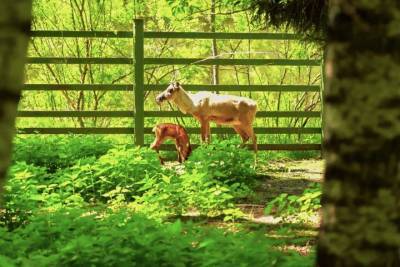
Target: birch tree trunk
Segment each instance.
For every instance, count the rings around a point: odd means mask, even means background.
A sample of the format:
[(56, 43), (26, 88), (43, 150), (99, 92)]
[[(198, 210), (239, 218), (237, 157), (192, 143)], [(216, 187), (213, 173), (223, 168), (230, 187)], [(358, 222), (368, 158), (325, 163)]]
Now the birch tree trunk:
[(331, 0), (328, 38), (328, 52), (326, 68), (327, 84), (325, 91), (325, 131), (326, 165), (323, 202), (323, 217), (317, 252), (317, 263), (319, 267), (342, 266), (400, 266), (400, 18), (400, 1), (396, 0), (364, 1), (346, 0)]
[(31, 10), (32, 0), (1, 0), (0, 3), (0, 197), (1, 195), (8, 167), (10, 163), (12, 146), (12, 141), (15, 131), (15, 121), (18, 103), (20, 99), (20, 92), (23, 82), (24, 67), (30, 30)]

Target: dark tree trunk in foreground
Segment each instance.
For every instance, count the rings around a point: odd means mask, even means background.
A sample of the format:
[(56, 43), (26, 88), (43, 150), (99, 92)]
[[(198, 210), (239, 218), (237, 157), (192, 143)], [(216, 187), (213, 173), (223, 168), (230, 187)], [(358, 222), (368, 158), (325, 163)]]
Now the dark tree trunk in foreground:
[(332, 0), (330, 8), (330, 18), (328, 34), (328, 54), (326, 67), (327, 83), (325, 94), (326, 156), (326, 167), (323, 202), (323, 223), (320, 235), (317, 253), (318, 267), (339, 266), (400, 266), (400, 1), (396, 0), (362, 1)]
[(28, 36), (30, 29), (31, 8), (32, 0), (0, 0), (0, 196), (5, 180), (6, 174), (11, 158), (11, 151), (12, 139), (14, 135), (15, 122), (17, 107), (20, 97), (20, 91), (22, 86), (24, 65), (25, 61), (28, 41)]

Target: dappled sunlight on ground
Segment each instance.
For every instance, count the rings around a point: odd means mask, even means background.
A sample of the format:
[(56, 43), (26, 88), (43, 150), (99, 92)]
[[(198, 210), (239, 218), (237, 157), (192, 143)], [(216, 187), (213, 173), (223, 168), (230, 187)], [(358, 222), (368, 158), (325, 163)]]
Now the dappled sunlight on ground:
[(324, 160), (314, 159), (309, 160), (281, 160), (271, 161), (264, 165), (259, 164), (257, 172), (259, 176), (258, 178), (260, 182), (259, 186), (257, 189), (257, 196), (262, 203), (275, 197), (282, 193), (295, 194), (300, 194), (307, 188), (310, 183), (316, 182), (320, 182), (323, 180)]
[(272, 215), (264, 215), (264, 209), (267, 203), (274, 198), (283, 193), (298, 195), (302, 193), (311, 183), (322, 182), (324, 169), (324, 160), (311, 159), (309, 160), (280, 160), (272, 161), (267, 164), (258, 166), (258, 183), (255, 196), (247, 199), (245, 203), (238, 204), (238, 206), (248, 217), (248, 221), (250, 228), (259, 229), (265, 229), (266, 236), (278, 239), (285, 243), (278, 247), (284, 251), (289, 250), (294, 250), (303, 255), (308, 255), (315, 245), (320, 221), (320, 212), (309, 215), (305, 218), (300, 219), (294, 216), (293, 218), (289, 217), (284, 218)]

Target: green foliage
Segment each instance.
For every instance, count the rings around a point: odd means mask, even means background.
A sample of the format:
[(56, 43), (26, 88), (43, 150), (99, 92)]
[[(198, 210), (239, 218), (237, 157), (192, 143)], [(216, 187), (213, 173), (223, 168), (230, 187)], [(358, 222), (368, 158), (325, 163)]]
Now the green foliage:
[[(216, 229), (204, 228), (197, 227), (192, 224), (184, 224), (179, 221), (161, 224), (143, 217), (123, 212), (112, 214), (87, 213), (77, 210), (66, 211), (34, 216), (29, 224), (10, 232), (0, 226), (0, 263), (9, 263), (1, 266), (167, 266), (292, 266), (300, 257), (294, 254), (281, 252), (273, 248), (274, 241), (266, 238), (259, 234), (239, 233), (231, 233)], [(313, 257), (302, 257), (298, 264), (304, 263), (311, 264)]]
[(26, 220), (31, 215), (33, 211), (39, 207), (44, 198), (41, 192), (44, 186), (39, 181), (45, 180), (48, 176), (44, 167), (38, 167), (21, 162), (13, 165), (9, 171), (9, 175), (11, 178), (5, 186), (4, 202), (5, 204), (4, 209), (0, 209), (0, 225), (5, 224), (10, 227), (13, 225), (18, 225)]
[[(63, 144), (58, 150), (68, 156), (64, 158), (72, 162), (57, 162), (34, 157), (30, 163), (15, 161), (9, 173), (9, 179), (6, 185), (4, 206), (0, 210), (0, 266), (204, 266), (311, 266), (314, 256), (303, 257), (282, 248), (286, 243), (278, 240), (265, 238), (263, 232), (249, 233), (242, 231), (234, 233), (190, 223), (183, 223), (174, 219), (181, 216), (211, 217), (220, 216), (226, 221), (234, 221), (245, 216), (234, 204), (240, 199), (251, 195), (254, 175), (252, 152), (238, 147), (236, 143), (225, 141), (198, 148), (184, 165), (165, 167), (161, 166), (154, 151), (147, 148), (129, 148), (125, 146), (114, 146), (107, 151), (92, 153), (90, 147), (97, 143), (87, 144), (87, 152), (71, 149), (77, 142), (75, 138), (61, 137), (56, 143)], [(28, 151), (22, 146), (29, 145), (33, 150), (35, 144), (40, 144), (39, 140), (26, 142), (17, 142), (15, 149), (19, 151)], [(40, 146), (40, 153), (46, 155), (46, 148)], [(81, 160), (72, 151), (82, 154)], [(53, 147), (47, 145), (50, 154)], [(19, 159), (25, 159), (20, 154)]]
[(263, 21), (266, 25), (272, 25), (278, 28), (284, 27), (291, 27), (301, 34), (310, 35), (312, 39), (321, 41), (321, 38), (326, 38), (328, 19), (328, 0), (319, 0), (315, 1), (301, 0), (276, 0), (272, 1), (254, 0), (251, 1), (247, 0), (239, 0), (238, 3), (244, 2), (244, 5), (248, 5), (256, 14), (256, 18)]
[(195, 169), (217, 179), (226, 183), (248, 182), (249, 178), (255, 176), (254, 161), (254, 154), (252, 151), (240, 148), (240, 144), (238, 141), (228, 140), (224, 140), (220, 142), (213, 142), (212, 144), (204, 145), (193, 151), (193, 152), (186, 164), (186, 168), (191, 169)]
[(180, 215), (186, 214), (194, 212), (207, 216), (215, 216), (224, 215), (225, 220), (233, 220), (244, 215), (243, 213), (235, 207), (234, 202), (235, 200), (246, 197), (252, 194), (250, 187), (254, 181), (255, 171), (253, 165), (254, 158), (253, 153), (247, 150), (238, 148), (238, 145), (228, 141), (224, 141), (220, 143), (215, 143), (197, 148), (185, 163), (185, 169), (174, 175), (170, 176), (165, 175), (160, 178), (142, 180), (143, 186), (140, 190), (148, 190), (135, 202), (152, 214), (157, 214), (164, 216), (173, 214)]
[(173, 15), (176, 16), (180, 14), (185, 15), (192, 13), (197, 10), (199, 10), (199, 7), (196, 5), (189, 3), (194, 1), (181, 0), (175, 1), (177, 0), (167, 0), (168, 5), (171, 6), (172, 12)]
[[(213, 216), (224, 215), (226, 220), (233, 220), (244, 215), (236, 208), (233, 201), (251, 195), (250, 185), (252, 184), (255, 172), (252, 167), (253, 159), (252, 153), (246, 150), (238, 149), (237, 145), (226, 142), (197, 148), (185, 163), (184, 170), (179, 167), (169, 172), (161, 168), (156, 162), (150, 165), (157, 166), (156, 173), (148, 173), (137, 182), (136, 185), (142, 185), (138, 191), (141, 193), (135, 195), (136, 200), (132, 206), (153, 217), (161, 217), (175, 215), (182, 215), (195, 212), (207, 216)], [(148, 172), (151, 167), (141, 173)]]
[(128, 201), (132, 200), (134, 196), (139, 195), (140, 181), (151, 178), (160, 177), (162, 173), (169, 173), (168, 170), (161, 168), (156, 153), (148, 148), (135, 148), (117, 147), (107, 151), (109, 152), (98, 159), (92, 158), (85, 160), (79, 161), (73, 166), (58, 173), (56, 180), (63, 184), (64, 188), (71, 192), (78, 193), (87, 201), (111, 200), (116, 198)]
[(68, 136), (67, 138), (60, 136), (34, 136), (32, 137), (16, 138), (13, 154), (13, 160), (35, 165), (45, 167), (51, 172), (53, 172), (61, 168), (65, 168), (73, 165), (78, 160), (90, 157), (98, 157), (104, 154), (112, 147), (112, 143), (104, 138), (93, 136)]
[(202, 173), (195, 170), (180, 175), (164, 176), (158, 179), (148, 179), (142, 181), (143, 187), (139, 190), (146, 190), (143, 196), (139, 197), (135, 203), (136, 207), (143, 212), (152, 216), (157, 216), (161, 217), (171, 215), (183, 215), (193, 213), (214, 217), (212, 216), (225, 215), (225, 220), (233, 220), (244, 215), (235, 207), (234, 200), (245, 196), (251, 194), (249, 187), (242, 183), (236, 183), (229, 185), (209, 176), (207, 173)]
[(305, 189), (301, 195), (289, 195), (286, 193), (281, 194), (277, 197), (268, 203), (264, 211), (267, 214), (271, 214), (272, 212), (278, 215), (285, 216), (294, 215), (298, 215), (302, 213), (306, 213), (310, 214), (316, 212), (321, 208), (320, 199), (322, 193), (321, 190), (321, 185), (318, 183), (312, 183), (309, 188)]
[[(52, 167), (59, 159), (40, 160), (40, 156), (30, 160), (39, 165), (39, 167), (23, 162), (15, 163), (9, 176), (9, 181), (5, 192), (7, 201), (6, 210), (8, 214), (17, 214), (19, 209), (28, 203), (32, 206), (28, 210), (42, 209), (55, 210), (65, 207), (81, 207), (91, 205), (101, 205), (108, 204), (113, 207), (118, 208), (128, 205), (133, 208), (156, 218), (162, 218), (166, 216), (178, 216), (193, 213), (208, 216), (215, 216), (224, 215), (226, 220), (233, 220), (244, 215), (235, 206), (234, 202), (238, 199), (247, 197), (252, 194), (251, 187), (255, 173), (252, 167), (253, 159), (252, 152), (237, 148), (237, 145), (226, 142), (198, 148), (184, 166), (179, 166), (175, 168), (166, 168), (160, 165), (156, 153), (148, 148), (128, 148), (124, 146), (116, 146), (98, 158), (81, 150), (82, 159), (74, 158), (78, 156), (69, 152), (79, 150), (70, 148), (76, 146), (76, 138), (61, 138), (56, 141), (64, 145), (59, 147), (59, 152), (65, 155), (70, 162), (56, 165), (68, 167), (54, 171)], [(51, 147), (39, 146), (40, 150), (31, 145), (40, 143), (32, 139), (27, 143), (17, 142), (15, 150), (20, 151), (28, 150), (20, 147), (28, 144), (32, 150), (36, 150), (45, 155), (47, 150), (52, 153)], [(26, 220), (26, 216), (19, 221), (12, 220), (10, 216), (6, 216), (6, 224), (19, 224)], [(95, 144), (87, 144), (87, 148)], [(20, 195), (21, 190), (26, 193)]]

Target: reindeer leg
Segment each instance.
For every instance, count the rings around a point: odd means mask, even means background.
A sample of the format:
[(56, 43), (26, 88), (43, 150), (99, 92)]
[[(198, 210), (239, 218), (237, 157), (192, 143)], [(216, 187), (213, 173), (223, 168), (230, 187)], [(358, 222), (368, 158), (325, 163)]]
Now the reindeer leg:
[(251, 136), (253, 144), (253, 149), (256, 154), (257, 152), (257, 139), (255, 133), (254, 135), (254, 131), (251, 125), (248, 126), (244, 128), (243, 129), (246, 134), (248, 137), (249, 138), (245, 141), (247, 141)]
[(202, 120), (200, 121), (201, 127), (201, 137), (202, 143), (205, 143), (206, 141), (206, 121)]
[(242, 142), (242, 147), (244, 146), (247, 141), (248, 141), (249, 137), (246, 132), (243, 128), (243, 126), (239, 125), (234, 125), (233, 127), (236, 132), (241, 136)]
[(200, 123), (200, 130), (201, 140), (203, 144), (205, 142), (204, 133), (204, 128), (202, 120)]
[(258, 149), (257, 142), (257, 138), (255, 134), (252, 126), (250, 125), (247, 130), (246, 133), (247, 131), (248, 136), (252, 138), (253, 146), (254, 153), (256, 154)]
[(257, 154), (258, 150), (257, 138), (253, 130), (252, 140), (253, 144), (254, 153)]
[(242, 142), (242, 146), (245, 146), (245, 143), (249, 140), (250, 136), (252, 138), (254, 154), (254, 168), (256, 168), (257, 162), (257, 139), (253, 129), (251, 126), (245, 127), (244, 128), (243, 126), (238, 129), (235, 127), (234, 127), (237, 132), (241, 135), (243, 143)]
[(251, 131), (252, 136), (251, 134), (253, 144), (254, 154), (254, 168), (256, 168), (257, 164), (257, 153), (258, 149), (257, 138), (252, 127), (251, 128), (250, 127)]
[(206, 139), (207, 143), (210, 143), (211, 142), (211, 138), (210, 125), (209, 121), (206, 121), (206, 128), (205, 126), (206, 131), (205, 136), (206, 134)]
[(251, 125), (247, 126), (234, 126), (234, 128), (239, 135), (241, 136), (243, 143), (242, 142), (242, 147), (244, 147), (246, 142), (250, 139), (251, 136), (253, 144), (253, 148), (255, 155), (255, 164), (257, 161), (257, 150), (258, 152), (257, 138)]

